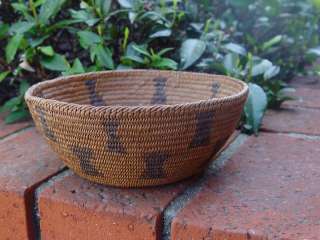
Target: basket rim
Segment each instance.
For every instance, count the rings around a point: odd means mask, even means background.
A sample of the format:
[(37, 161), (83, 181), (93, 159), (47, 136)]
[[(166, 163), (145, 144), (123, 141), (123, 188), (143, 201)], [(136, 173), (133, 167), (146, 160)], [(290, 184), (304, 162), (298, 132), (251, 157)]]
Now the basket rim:
[[(40, 104), (48, 104), (58, 106), (68, 106), (68, 108), (77, 109), (81, 108), (83, 110), (98, 112), (113, 110), (126, 110), (130, 111), (137, 110), (161, 110), (181, 108), (190, 107), (194, 107), (205, 104), (217, 104), (227, 102), (231, 102), (244, 96), (248, 94), (249, 90), (247, 83), (238, 79), (224, 75), (184, 71), (157, 70), (136, 69), (132, 70), (116, 70), (93, 72), (81, 74), (58, 77), (51, 80), (46, 80), (33, 85), (26, 91), (25, 96), (26, 101), (32, 101), (37, 102)], [(167, 74), (178, 75), (191, 74), (195, 76), (224, 78), (225, 80), (239, 84), (243, 88), (238, 92), (231, 95), (222, 97), (209, 99), (190, 102), (174, 104), (148, 105), (137, 106), (121, 105), (98, 106), (94, 106), (89, 104), (85, 104), (71, 103), (63, 101), (52, 99), (43, 98), (35, 95), (34, 94), (35, 91), (44, 86), (53, 85), (61, 81), (67, 81), (71, 79), (96, 77), (105, 76), (116, 73), (119, 74), (128, 74), (133, 73), (137, 74), (141, 73), (142, 74), (147, 72), (150, 74), (157, 74), (162, 73)]]

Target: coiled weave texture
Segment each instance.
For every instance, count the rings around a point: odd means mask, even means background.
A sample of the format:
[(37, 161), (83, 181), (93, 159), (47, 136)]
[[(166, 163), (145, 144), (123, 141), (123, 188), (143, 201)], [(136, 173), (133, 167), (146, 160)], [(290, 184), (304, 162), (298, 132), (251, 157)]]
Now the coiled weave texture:
[(87, 74), (65, 77), (39, 83), (33, 86), (27, 91), (25, 98), (37, 128), (44, 136), (53, 149), (69, 167), (82, 177), (98, 183), (116, 186), (129, 187), (137, 187), (166, 184), (177, 181), (201, 172), (216, 155), (236, 128), (248, 93), (248, 88), (246, 84), (240, 81), (224, 76), (197, 73), (147, 70), (134, 70), (132, 71), (112, 71)]

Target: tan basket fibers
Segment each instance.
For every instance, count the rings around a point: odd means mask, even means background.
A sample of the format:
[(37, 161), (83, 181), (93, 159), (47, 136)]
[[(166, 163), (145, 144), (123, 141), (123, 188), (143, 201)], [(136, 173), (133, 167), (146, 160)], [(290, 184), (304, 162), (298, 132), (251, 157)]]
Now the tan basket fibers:
[(245, 83), (225, 76), (185, 72), (138, 70), (131, 71), (112, 71), (87, 74), (65, 77), (39, 83), (31, 87), (27, 92), (25, 98), (29, 107), (37, 128), (43, 134), (50, 145), (66, 164), (78, 174), (86, 179), (103, 184), (126, 187), (136, 187), (165, 184), (177, 181), (201, 172), (216, 155), (233, 132), (239, 120), (249, 90)]

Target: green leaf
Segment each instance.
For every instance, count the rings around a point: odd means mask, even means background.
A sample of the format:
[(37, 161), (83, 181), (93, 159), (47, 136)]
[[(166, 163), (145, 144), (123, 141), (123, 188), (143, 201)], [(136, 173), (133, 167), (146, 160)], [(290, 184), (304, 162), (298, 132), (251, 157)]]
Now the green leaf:
[(313, 5), (319, 10), (320, 10), (320, 0), (312, 0)]
[(22, 99), (21, 96), (17, 96), (19, 97), (14, 97), (7, 101), (5, 103), (0, 109), (0, 113), (3, 112), (8, 111), (12, 109), (16, 106), (21, 104), (22, 103)]
[(96, 54), (97, 59), (100, 64), (108, 69), (114, 69), (114, 65), (111, 52), (108, 48), (105, 48), (101, 45), (97, 45), (96, 50), (95, 48)]
[(47, 56), (53, 56), (55, 52), (54, 51), (52, 47), (50, 46), (42, 46), (44, 47), (39, 47), (39, 49), (41, 52), (42, 53)]
[(244, 112), (246, 117), (246, 125), (251, 127), (252, 131), (256, 134), (258, 133), (267, 105), (267, 97), (265, 93), (261, 87), (255, 84), (249, 83), (249, 95), (244, 108)]
[(167, 37), (169, 37), (171, 35), (172, 31), (169, 29), (163, 29), (165, 30), (161, 30), (154, 33), (149, 36), (151, 38)]
[(224, 46), (225, 49), (237, 54), (245, 56), (247, 53), (246, 49), (240, 45), (238, 44), (233, 43), (229, 43), (225, 45)]
[(90, 31), (79, 31), (77, 34), (79, 38), (80, 45), (85, 49), (88, 49), (90, 46), (101, 43), (102, 41), (101, 37), (95, 33)]
[(50, 57), (46, 56), (41, 59), (40, 63), (47, 69), (54, 71), (61, 71), (59, 72), (67, 71), (70, 67), (67, 61), (64, 56), (61, 55), (56, 53), (54, 56)]
[(16, 34), (10, 39), (5, 49), (5, 51), (6, 59), (7, 63), (11, 63), (13, 60), (22, 41), (23, 37), (23, 35), (21, 34)]
[(182, 69), (186, 69), (193, 65), (203, 54), (206, 48), (206, 45), (204, 41), (197, 39), (189, 39), (183, 42), (181, 47), (180, 54), (181, 59)]
[(102, 14), (105, 16), (107, 16), (110, 10), (112, 2), (111, 0), (96, 0), (96, 5), (98, 6), (99, 10), (101, 13)]
[(24, 96), (25, 92), (27, 91), (30, 86), (28, 82), (25, 80), (24, 80), (20, 82), (19, 88), (19, 92), (20, 96)]
[(233, 53), (230, 53), (225, 55), (223, 63), (224, 68), (226, 69), (229, 74), (234, 75), (232, 74), (238, 70), (239, 57), (238, 55)]
[(144, 46), (141, 46), (139, 45), (134, 44), (133, 43), (132, 48), (139, 53), (148, 57), (152, 57), (151, 56), (148, 52)]
[(158, 56), (162, 56), (168, 52), (174, 50), (174, 48), (165, 48), (163, 49), (157, 53)]
[(317, 48), (312, 48), (307, 51), (308, 54), (310, 54), (314, 55), (318, 57), (320, 56), (320, 47), (315, 47)]
[(119, 65), (118, 65), (116, 69), (119, 70), (129, 70), (133, 68), (130, 66), (125, 65), (121, 64)]
[(169, 23), (167, 19), (165, 18), (161, 12), (151, 11), (146, 11), (145, 13), (140, 16), (139, 15), (139, 20), (145, 21), (149, 21), (160, 22)]
[(140, 57), (136, 55), (127, 55), (129, 56), (125, 56), (121, 58), (122, 61), (126, 61), (128, 60), (138, 63), (142, 64), (144, 63), (144, 59), (143, 59)]
[(252, 76), (254, 77), (265, 73), (268, 69), (272, 67), (274, 65), (268, 60), (265, 59), (263, 60), (258, 64), (254, 65), (252, 68)]
[(70, 10), (71, 15), (73, 19), (78, 20), (82, 22), (84, 22), (89, 26), (93, 26), (100, 20), (97, 18), (90, 12), (83, 10), (75, 11), (77, 10)]
[(42, 25), (47, 25), (49, 21), (49, 19), (53, 17), (60, 11), (63, 4), (64, 4), (65, 0), (47, 0), (40, 6), (39, 20)]
[(282, 35), (278, 35), (276, 36), (264, 43), (263, 42), (262, 49), (262, 50), (266, 50), (279, 43), (279, 41), (280, 43), (282, 39)]
[(274, 65), (272, 66), (268, 69), (265, 71), (264, 75), (264, 79), (267, 80), (272, 78), (279, 74), (280, 70), (280, 67), (278, 66), (274, 66)]
[(133, 24), (136, 19), (138, 15), (136, 12), (129, 11), (131, 12), (128, 13), (128, 17), (129, 19), (131, 24)]
[(63, 76), (67, 76), (73, 74), (78, 74), (85, 73), (86, 71), (83, 66), (80, 60), (78, 59), (80, 58), (76, 58), (73, 62), (73, 64), (71, 68), (67, 71), (62, 73)]
[(25, 18), (29, 20), (33, 20), (33, 18), (29, 13), (29, 9), (27, 4), (23, 3), (12, 3), (11, 5), (15, 11), (21, 13)]
[(73, 19), (67, 19), (63, 20), (56, 22), (52, 24), (47, 28), (47, 32), (50, 33), (51, 33), (56, 30), (59, 29), (66, 29), (66, 27), (73, 24), (82, 22), (81, 20)]
[(119, 3), (121, 7), (126, 8), (133, 8), (134, 5), (133, 0), (118, 0), (118, 4)]
[(0, 75), (0, 82), (2, 82), (10, 73), (10, 71), (3, 71), (5, 72), (1, 72)]
[(158, 61), (152, 63), (152, 67), (156, 67), (155, 68), (166, 70), (164, 69), (176, 70), (178, 66), (177, 62), (174, 61), (174, 60), (167, 58), (163, 58)]
[(21, 21), (16, 23), (12, 24), (9, 31), (11, 34), (22, 34), (29, 31), (33, 26), (34, 28), (34, 22)]
[(68, 73), (64, 75), (75, 74), (80, 74), (85, 73), (85, 70), (81, 62), (78, 58), (76, 58), (73, 63), (72, 67), (69, 69), (70, 70), (66, 72)]
[(35, 9), (36, 8), (42, 5), (46, 0), (35, 0), (34, 5)]
[(124, 37), (122, 45), (122, 50), (125, 51), (127, 47), (129, 36), (130, 35), (130, 31), (128, 27), (125, 27), (124, 33)]
[(7, 36), (5, 35), (7, 34), (9, 30), (9, 26), (10, 25), (6, 24), (0, 22), (0, 39), (1, 39)]
[(223, 64), (219, 63), (212, 63), (212, 69), (213, 69), (219, 73), (222, 74), (227, 75), (228, 73), (225, 68)]
[(49, 35), (45, 35), (45, 36), (37, 38), (31, 39), (29, 39), (29, 43), (32, 48), (34, 48), (38, 46), (43, 43), (46, 39), (50, 37)]
[(12, 3), (11, 6), (17, 11), (22, 12), (20, 13), (28, 12), (29, 10), (26, 4), (20, 3)]
[(29, 112), (25, 109), (20, 109), (17, 111), (11, 112), (7, 117), (6, 115), (5, 122), (6, 124), (10, 124), (26, 118), (29, 116)]

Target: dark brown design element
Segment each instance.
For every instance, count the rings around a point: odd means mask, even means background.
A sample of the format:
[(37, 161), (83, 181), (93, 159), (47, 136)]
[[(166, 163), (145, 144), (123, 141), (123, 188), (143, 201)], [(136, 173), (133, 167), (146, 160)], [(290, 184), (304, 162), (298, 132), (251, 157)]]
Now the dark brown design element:
[(90, 176), (99, 176), (101, 175), (95, 168), (92, 164), (91, 161), (93, 153), (91, 149), (84, 147), (74, 146), (72, 149), (73, 154), (78, 158), (79, 162), (81, 168), (84, 173)]
[(196, 131), (191, 143), (189, 147), (192, 148), (203, 146), (206, 146), (210, 144), (210, 137), (212, 129), (212, 125), (214, 113), (211, 111), (207, 111), (209, 112), (201, 112), (197, 114), (196, 119)]
[(117, 134), (119, 126), (118, 122), (115, 121), (105, 122), (105, 127), (107, 134), (108, 139), (107, 146), (108, 150), (115, 153), (120, 153), (122, 154), (126, 152)]
[(96, 80), (87, 80), (86, 82), (85, 80), (85, 85), (86, 85), (89, 91), (89, 93), (90, 101), (91, 105), (96, 106), (101, 106), (105, 105), (103, 99), (97, 94), (96, 89)]
[(151, 101), (151, 104), (165, 104), (167, 100), (167, 98), (165, 90), (167, 79), (163, 77), (158, 77), (154, 79), (153, 79), (156, 90), (153, 97)]
[(164, 171), (163, 166), (165, 162), (169, 157), (169, 154), (160, 152), (152, 152), (154, 153), (150, 153), (145, 156), (146, 169), (142, 177), (144, 179), (155, 179), (162, 178), (166, 177)]
[(52, 141), (56, 141), (56, 138), (54, 133), (49, 127), (46, 118), (45, 113), (40, 107), (36, 107), (36, 109), (35, 109), (38, 115), (39, 115), (41, 128), (42, 128), (45, 136)]
[(219, 92), (221, 85), (219, 82), (213, 82), (212, 85), (211, 89), (212, 95), (211, 99), (212, 98), (216, 97), (216, 96)]

